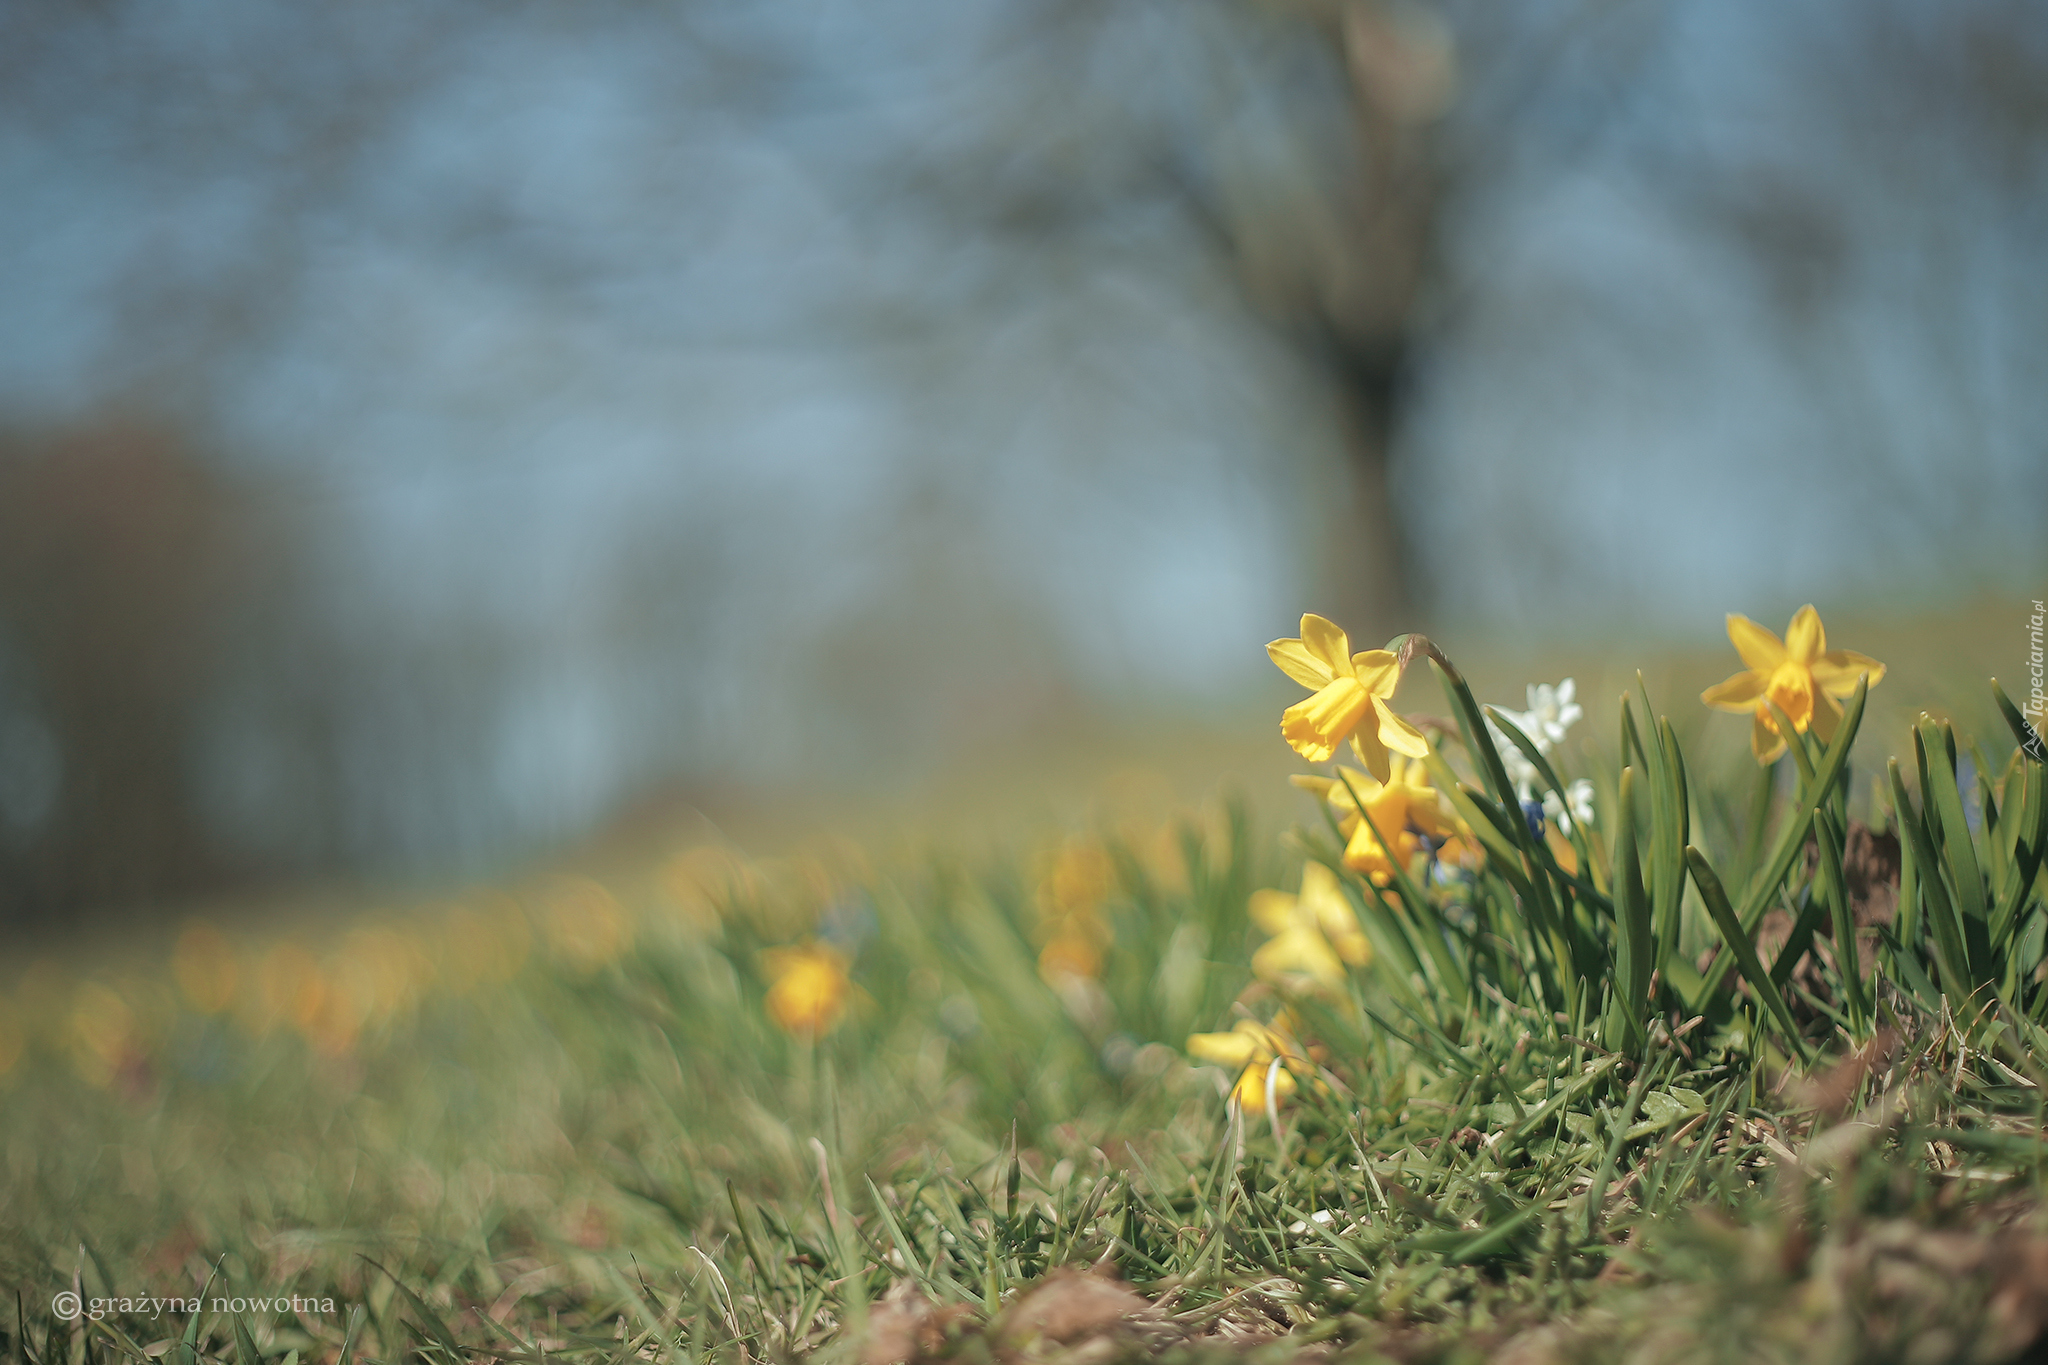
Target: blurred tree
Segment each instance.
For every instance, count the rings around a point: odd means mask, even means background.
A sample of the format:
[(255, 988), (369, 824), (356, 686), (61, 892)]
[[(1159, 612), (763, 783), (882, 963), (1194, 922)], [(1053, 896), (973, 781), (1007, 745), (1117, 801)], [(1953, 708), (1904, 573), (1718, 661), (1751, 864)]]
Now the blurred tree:
[(162, 427), (124, 420), (41, 440), (16, 437), (0, 443), (0, 640), (10, 656), (12, 723), (50, 736), (48, 793), (0, 846), (0, 915), (13, 918), (198, 888), (222, 870), (189, 800), (195, 717), (217, 674), (220, 620), (235, 562), (236, 510), (212, 470)]
[(1452, 27), (1438, 7), (1406, 0), (1321, 0), (1306, 10), (1339, 58), (1348, 81), (1353, 131), (1334, 183), (1297, 185), (1289, 195), (1254, 197), (1225, 180), (1191, 187), (1190, 197), (1238, 264), (1253, 299), (1288, 331), (1337, 396), (1355, 479), (1351, 533), (1336, 541), (1324, 575), (1336, 592), (1335, 611), (1371, 643), (1415, 625), (1410, 560), (1390, 466), (1424, 341), (1425, 311), (1438, 262), (1448, 170), (1441, 130), (1456, 95), (1459, 75)]

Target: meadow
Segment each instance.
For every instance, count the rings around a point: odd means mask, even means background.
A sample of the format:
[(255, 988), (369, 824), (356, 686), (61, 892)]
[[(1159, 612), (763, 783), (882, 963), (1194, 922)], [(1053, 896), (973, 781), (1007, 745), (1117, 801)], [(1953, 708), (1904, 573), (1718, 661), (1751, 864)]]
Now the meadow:
[(188, 919), (162, 936), (41, 953), (0, 997), (1, 1352), (20, 1365), (543, 1361), (1193, 1359), (1990, 1361), (2023, 1358), (2048, 1324), (2048, 1229), (2040, 1220), (2048, 771), (2015, 702), (1955, 655), (1895, 668), (1830, 646), (1804, 612), (1783, 632), (1738, 625), (1708, 693), (1629, 675), (1474, 692), (1454, 658), (1418, 635), (1360, 652), (1319, 617), (1271, 652), (1301, 692), (1281, 726), (1299, 759), (1296, 801), (1215, 802), (1170, 819), (1098, 819), (989, 846), (877, 851), (824, 839), (767, 857), (702, 840), (600, 875), (556, 871), (397, 909), (288, 921)]

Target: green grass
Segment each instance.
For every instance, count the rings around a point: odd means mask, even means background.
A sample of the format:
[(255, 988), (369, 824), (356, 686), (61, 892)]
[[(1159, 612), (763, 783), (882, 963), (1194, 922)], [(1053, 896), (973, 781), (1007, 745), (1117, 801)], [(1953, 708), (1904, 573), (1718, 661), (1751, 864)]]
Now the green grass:
[[(0, 1281), (0, 1354), (20, 1365), (127, 1361), (698, 1360), (889, 1353), (893, 1341), (948, 1359), (1233, 1354), (1482, 1359), (1511, 1342), (1523, 1359), (2005, 1359), (2029, 1343), (2048, 1262), (2035, 1217), (2043, 1162), (2043, 773), (2002, 733), (1958, 737), (1932, 721), (1887, 739), (1903, 763), (1871, 794), (1872, 736), (1798, 745), (1771, 786), (1680, 704), (1641, 694), (1588, 722), (1614, 737), (1538, 755), (1548, 784), (1591, 776), (1602, 816), (1574, 833), (1575, 872), (1523, 820), (1474, 700), (1448, 664), (1437, 782), (1489, 855), (1475, 877), (1434, 879), (1421, 861), (1385, 888), (1342, 872), (1376, 955), (1334, 994), (1253, 979), (1249, 892), (1297, 883), (1305, 859), (1341, 867), (1341, 839), (1316, 813), (1285, 839), (1233, 808), (1162, 829), (1073, 831), (1065, 849), (1100, 871), (1063, 892), (1056, 847), (983, 858), (758, 862), (704, 852), (608, 882), (550, 880), (295, 939), (250, 928), (116, 966), (56, 958), (23, 975), (0, 1030)], [(1232, 1076), (1187, 1062), (1186, 1037), (1287, 1008), (1312, 1057), (1277, 1115), (1225, 1105)], [(847, 953), (855, 989), (843, 1023), (812, 1043), (768, 1019), (766, 950), (816, 935)], [(1862, 930), (1842, 862), (1853, 817), (1902, 828), (1907, 871), (1895, 920)], [(1139, 1320), (1060, 1333), (1043, 1325), (1060, 1266), (1111, 1269), (1147, 1302)], [(1062, 894), (1104, 945), (1094, 978), (1047, 984), (1038, 955)], [(79, 1324), (55, 1316), (51, 1296), (184, 1298), (207, 1286), (199, 1314), (134, 1305)], [(235, 1297), (313, 1300), (311, 1312), (214, 1311)], [(1757, 934), (1778, 910), (1791, 950)]]

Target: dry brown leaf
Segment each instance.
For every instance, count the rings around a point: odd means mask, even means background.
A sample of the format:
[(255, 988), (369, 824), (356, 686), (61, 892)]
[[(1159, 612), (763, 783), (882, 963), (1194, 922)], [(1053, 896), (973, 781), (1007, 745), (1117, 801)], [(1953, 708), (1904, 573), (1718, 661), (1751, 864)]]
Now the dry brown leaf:
[(1058, 1269), (1023, 1294), (1002, 1315), (997, 1336), (1006, 1355), (1037, 1355), (1051, 1348), (1068, 1348), (1084, 1342), (1113, 1342), (1118, 1338), (1174, 1332), (1153, 1306), (1123, 1283), (1094, 1272)]

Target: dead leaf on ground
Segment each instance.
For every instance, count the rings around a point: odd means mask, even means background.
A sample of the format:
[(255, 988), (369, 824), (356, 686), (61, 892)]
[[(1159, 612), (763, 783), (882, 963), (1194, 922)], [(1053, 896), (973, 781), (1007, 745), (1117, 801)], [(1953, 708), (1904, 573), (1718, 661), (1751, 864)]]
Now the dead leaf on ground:
[(1150, 1303), (1119, 1281), (1087, 1271), (1059, 1269), (1025, 1292), (1003, 1313), (995, 1335), (1006, 1353), (1037, 1354), (1050, 1347), (1070, 1347), (1089, 1339), (1147, 1337), (1163, 1334), (1177, 1335)]
[(866, 1335), (860, 1350), (861, 1365), (900, 1365), (937, 1354), (943, 1349), (948, 1328), (974, 1313), (965, 1305), (936, 1306), (909, 1280), (901, 1280), (869, 1311)]

